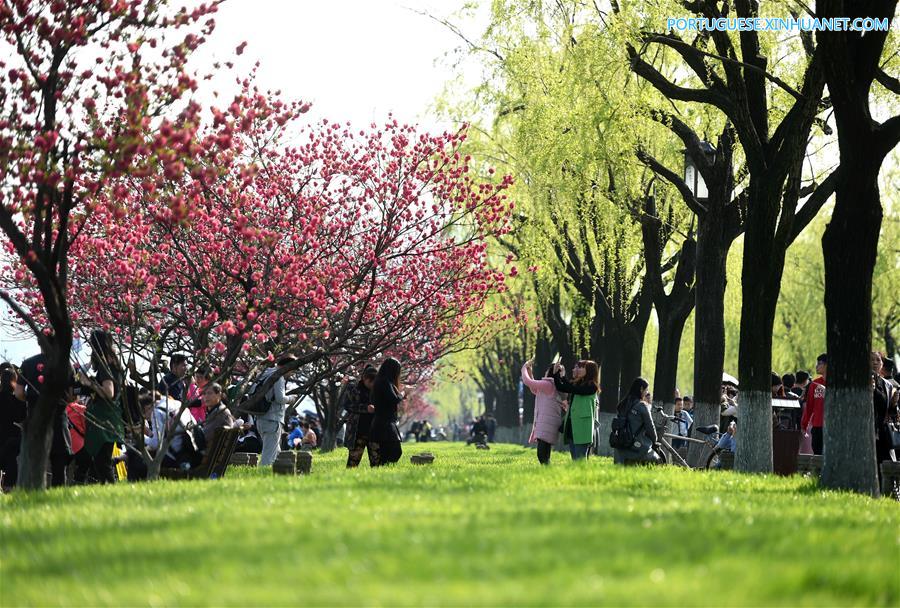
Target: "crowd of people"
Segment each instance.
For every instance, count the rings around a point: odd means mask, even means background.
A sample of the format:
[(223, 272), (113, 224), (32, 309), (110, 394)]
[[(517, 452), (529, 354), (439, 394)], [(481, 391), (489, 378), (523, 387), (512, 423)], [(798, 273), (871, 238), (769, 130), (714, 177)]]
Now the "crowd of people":
[[(234, 386), (227, 388), (215, 381), (209, 366), (197, 365), (189, 376), (189, 357), (174, 353), (163, 377), (149, 383), (134, 367), (124, 368), (109, 333), (97, 330), (90, 335), (91, 358), (87, 369), (73, 366), (68, 404), (54, 415), (50, 459), (51, 485), (116, 481), (118, 467), (125, 463), (129, 480), (145, 479), (149, 471), (141, 445), (152, 458), (161, 458), (162, 467), (188, 469), (198, 466), (217, 431), (238, 427), (237, 451), (260, 453), (259, 465), (271, 466), (281, 450), (314, 450), (323, 434), (317, 414), (291, 412), (286, 387), (295, 358), (287, 355), (258, 375), (244, 399), (267, 387), (253, 413), (241, 409)], [(561, 363), (553, 363), (538, 377), (530, 360), (521, 369), (522, 382), (535, 396), (534, 421), (528, 443), (536, 444), (538, 462), (549, 465), (553, 446), (563, 439), (573, 460), (586, 459), (597, 447), (599, 366), (592, 360), (578, 360), (569, 376)], [(358, 380), (347, 385), (340, 398), (342, 443), (348, 450), (347, 468), (359, 467), (365, 452), (372, 467), (397, 462), (402, 454), (398, 409), (405, 397), (400, 388), (401, 364), (390, 357), (378, 367), (366, 364)], [(773, 428), (799, 431), (803, 439), (800, 453), (823, 454), (828, 358), (824, 353), (817, 358), (814, 377), (804, 370), (772, 377)], [(29, 409), (36, 405), (44, 378), (44, 355), (27, 358), (18, 368), (8, 363), (0, 364), (0, 467), (4, 489), (16, 485), (22, 433)], [(653, 420), (649, 382), (637, 377), (619, 404), (610, 439), (617, 464), (659, 462), (659, 427)], [(871, 361), (877, 461), (896, 459), (888, 422), (899, 422), (900, 378), (891, 359), (873, 351)], [(735, 451), (740, 412), (737, 380), (725, 373), (722, 384), (718, 450)], [(685, 447), (694, 427), (694, 400), (675, 391), (671, 446), (677, 450)], [(493, 443), (497, 421), (487, 412), (462, 426), (453, 424), (453, 439), (479, 444)], [(404, 437), (422, 442), (447, 438), (443, 429), (435, 430), (427, 419), (412, 422)]]
[[(89, 336), (90, 364), (72, 366), (65, 407), (54, 414), (50, 458), (50, 485), (55, 486), (88, 483), (110, 483), (120, 478), (123, 470), (131, 481), (146, 479), (149, 469), (145, 453), (163, 468), (196, 469), (219, 430), (239, 428), (236, 451), (260, 453), (259, 466), (271, 466), (281, 450), (311, 450), (317, 447), (323, 432), (317, 414), (292, 412), (289, 406), (290, 396), (286, 389), (294, 356), (283, 357), (255, 377), (242, 401), (238, 401), (237, 386), (226, 387), (215, 381), (209, 366), (198, 364), (190, 375), (188, 356), (172, 354), (166, 372), (157, 380), (123, 365), (109, 333), (98, 329)], [(366, 450), (372, 467), (397, 462), (401, 456), (398, 406), (404, 398), (400, 384), (401, 366), (398, 360), (388, 357), (379, 368), (367, 364), (358, 383), (352, 385), (341, 395), (345, 426), (344, 443), (349, 450), (347, 467), (357, 466)], [(25, 360), (19, 367), (7, 362), (0, 365), (0, 481), (4, 490), (16, 486), (23, 433), (30, 409), (36, 406), (44, 380), (45, 357), (41, 353)], [(265, 386), (266, 390), (252, 409), (243, 410), (244, 404)], [(277, 380), (268, 382), (277, 373)]]
[[(569, 379), (560, 363), (551, 364), (539, 378), (535, 376), (532, 361), (526, 362), (521, 371), (522, 382), (535, 396), (534, 421), (529, 443), (536, 443), (538, 462), (549, 464), (553, 446), (561, 439), (568, 446), (573, 461), (587, 457), (595, 446), (599, 384), (597, 364), (589, 359), (576, 362)], [(798, 452), (821, 455), (824, 448), (824, 412), (827, 389), (827, 353), (817, 357), (815, 378), (803, 370), (782, 375), (772, 373), (773, 429), (800, 431), (802, 439)], [(654, 463), (660, 461), (658, 427), (653, 418), (649, 383), (644, 378), (636, 378), (617, 407), (616, 420), (613, 424), (611, 442), (616, 463)], [(899, 423), (900, 379), (892, 359), (873, 351), (871, 359), (876, 448), (876, 457), (879, 462), (896, 459), (888, 423)], [(715, 449), (735, 452), (737, 443), (735, 437), (740, 417), (738, 380), (724, 373), (721, 389), (719, 429), (723, 431)], [(694, 400), (689, 394), (682, 397), (676, 388), (671, 446), (676, 449), (685, 448), (694, 426)]]

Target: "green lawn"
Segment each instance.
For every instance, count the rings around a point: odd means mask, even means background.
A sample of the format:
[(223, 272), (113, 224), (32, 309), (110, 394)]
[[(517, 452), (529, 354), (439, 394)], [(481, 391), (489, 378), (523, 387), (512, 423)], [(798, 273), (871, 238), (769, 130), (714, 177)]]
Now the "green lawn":
[[(232, 468), (224, 480), (74, 488), (33, 495), (13, 494), (0, 498), (0, 605), (39, 605), (601, 605), (900, 605), (900, 506), (893, 502), (820, 491), (809, 479), (744, 476), (725, 472), (691, 472), (674, 468), (624, 469), (603, 458), (573, 465), (566, 454), (555, 453), (551, 467), (539, 468), (533, 450), (503, 445), (484, 452), (459, 445), (408, 445), (399, 466), (378, 470), (344, 470), (345, 451), (314, 457), (312, 476), (289, 478), (261, 470)], [(412, 466), (407, 457), (426, 448), (438, 455), (432, 466)]]

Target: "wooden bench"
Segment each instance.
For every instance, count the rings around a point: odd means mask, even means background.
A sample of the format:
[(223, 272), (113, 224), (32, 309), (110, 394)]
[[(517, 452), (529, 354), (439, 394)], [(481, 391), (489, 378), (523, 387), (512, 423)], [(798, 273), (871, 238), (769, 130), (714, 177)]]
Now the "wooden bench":
[(900, 499), (900, 495), (895, 494), (900, 486), (900, 462), (886, 461), (880, 462), (881, 478), (881, 492), (882, 496), (887, 497), (893, 496)]
[(228, 466), (235, 448), (240, 431), (237, 427), (218, 431), (209, 445), (199, 466), (186, 470), (174, 468), (162, 468), (159, 477), (169, 479), (193, 479), (204, 478), (215, 479), (223, 477)]
[(800, 454), (799, 453), (797, 463), (797, 474), (819, 478), (821, 474), (824, 462), (824, 457), (820, 455)]

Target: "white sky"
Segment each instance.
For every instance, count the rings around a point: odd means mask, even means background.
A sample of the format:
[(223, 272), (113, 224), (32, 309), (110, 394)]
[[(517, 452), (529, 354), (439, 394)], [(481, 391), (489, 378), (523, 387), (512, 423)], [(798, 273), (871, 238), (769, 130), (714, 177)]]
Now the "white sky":
[[(429, 109), (452, 74), (444, 56), (460, 46), (460, 40), (444, 26), (415, 11), (425, 11), (440, 17), (448, 17), (462, 6), (461, 0), (229, 0), (218, 9), (215, 32), (194, 58), (198, 70), (212, 65), (216, 58), (226, 60), (241, 42), (248, 42), (237, 68), (247, 68), (259, 59), (258, 82), (261, 88), (282, 91), (286, 98), (313, 102), (313, 109), (306, 115), (312, 121), (325, 117), (333, 121), (350, 121), (361, 127), (373, 121), (383, 122), (391, 111), (400, 122), (418, 123), (425, 129), (442, 131), (452, 125), (440, 123)], [(0, 359), (18, 362), (38, 350), (34, 340), (15, 340), (0, 328)], [(479, 31), (477, 22), (470, 22), (469, 31)]]
[(198, 52), (198, 61), (210, 63), (209, 53), (229, 55), (237, 45), (246, 40), (248, 44), (241, 58), (248, 66), (258, 58), (261, 63), (258, 80), (265, 88), (280, 89), (289, 98), (313, 102), (312, 117), (340, 121), (349, 120), (360, 126), (375, 121), (381, 122), (391, 110), (401, 122), (418, 122), (425, 128), (445, 128), (450, 125), (440, 124), (427, 111), (450, 75), (446, 65), (436, 66), (434, 61), (460, 45), (460, 40), (444, 26), (415, 11), (424, 11), (445, 18), (461, 7), (461, 0), (229, 0), (218, 10), (216, 30), (208, 44)]

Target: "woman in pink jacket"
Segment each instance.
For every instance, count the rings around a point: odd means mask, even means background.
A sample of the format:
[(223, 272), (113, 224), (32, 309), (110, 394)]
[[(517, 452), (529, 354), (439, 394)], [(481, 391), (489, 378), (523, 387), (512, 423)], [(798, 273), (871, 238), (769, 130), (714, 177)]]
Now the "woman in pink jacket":
[(549, 464), (553, 445), (557, 442), (562, 419), (562, 412), (567, 408), (567, 403), (557, 391), (551, 374), (552, 366), (547, 371), (543, 379), (535, 379), (533, 372), (533, 361), (527, 361), (522, 369), (522, 380), (535, 396), (535, 402), (534, 423), (529, 443), (537, 442), (537, 454), (540, 464)]

